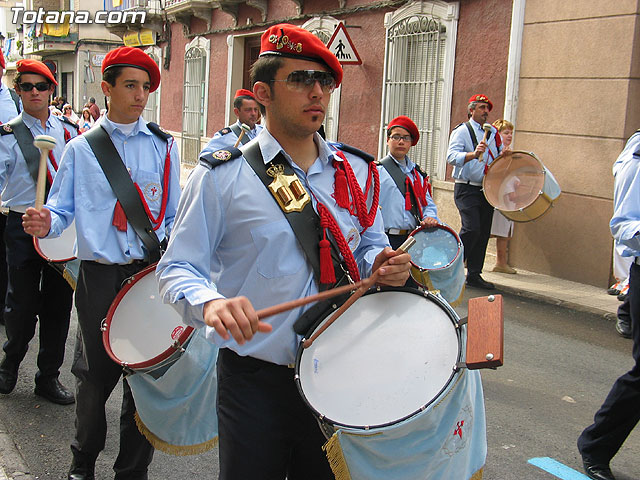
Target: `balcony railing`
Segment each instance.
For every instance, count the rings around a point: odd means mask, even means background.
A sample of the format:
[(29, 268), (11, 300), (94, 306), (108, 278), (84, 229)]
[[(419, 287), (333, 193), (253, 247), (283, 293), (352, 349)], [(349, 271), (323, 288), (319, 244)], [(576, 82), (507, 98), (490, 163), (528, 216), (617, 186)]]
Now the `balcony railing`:
[(36, 54), (46, 52), (47, 54), (54, 53), (73, 51), (78, 41), (78, 33), (73, 33), (73, 32), (64, 37), (58, 37), (46, 35), (42, 35), (38, 37), (25, 37), (23, 54)]

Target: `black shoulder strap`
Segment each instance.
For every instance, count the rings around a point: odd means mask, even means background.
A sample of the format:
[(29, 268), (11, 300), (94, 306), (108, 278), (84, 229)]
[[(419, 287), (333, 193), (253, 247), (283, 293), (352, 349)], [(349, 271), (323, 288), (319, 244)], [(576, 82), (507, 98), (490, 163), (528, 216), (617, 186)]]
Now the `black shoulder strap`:
[(167, 142), (172, 138), (172, 135), (165, 131), (157, 124), (153, 122), (148, 122), (147, 125), (150, 131), (160, 138)]
[(127, 170), (120, 156), (105, 129), (101, 126), (89, 130), (84, 135), (99, 163), (112, 189), (120, 203), (126, 215), (128, 221), (142, 241), (147, 250), (149, 263), (158, 261), (161, 255), (162, 246), (148, 218), (139, 195)]
[[(293, 212), (287, 213), (283, 212), (306, 256), (313, 269), (318, 285), (320, 285), (320, 262), (318, 244), (322, 236), (322, 230), (320, 226), (320, 220), (310, 200), (301, 212)], [(245, 159), (266, 187), (274, 180), (267, 175), (265, 166), (258, 142), (254, 142), (241, 150)], [(289, 175), (296, 174), (281, 152), (271, 163), (284, 165), (284, 174)], [(342, 277), (342, 271), (335, 254), (332, 254), (334, 270), (337, 279)]]
[(18, 94), (12, 88), (8, 88), (11, 97), (16, 107), (16, 112), (21, 113), (20, 99)]
[[(33, 145), (34, 138), (31, 132), (23, 122), (22, 113), (7, 123), (12, 129), (19, 147), (25, 160), (29, 172), (35, 184), (37, 184), (40, 154), (39, 150)], [(48, 195), (49, 186), (47, 181), (45, 196), (45, 199)]]
[[(236, 124), (234, 124), (229, 127), (239, 139), (242, 132), (242, 129)], [(240, 143), (243, 145), (247, 144), (251, 139), (247, 136), (249, 135), (243, 134)]]
[(79, 131), (79, 126), (75, 123), (73, 122), (63, 115), (64, 116), (57, 117), (59, 118), (65, 123), (75, 128), (77, 132), (78, 129)]
[[(388, 155), (380, 160), (379, 164), (383, 166), (389, 174), (404, 197), (406, 194), (406, 176), (405, 174), (391, 157), (392, 156)], [(418, 203), (414, 196), (412, 191), (410, 189), (411, 201), (411, 212), (412, 214), (419, 224), (422, 219), (417, 207)]]
[(330, 144), (339, 150), (348, 152), (349, 153), (358, 156), (363, 159), (369, 163), (373, 162), (375, 159), (373, 156), (364, 151), (350, 145), (338, 142), (331, 142)]
[(478, 142), (476, 136), (470, 123), (471, 122), (465, 122), (464, 124), (467, 128), (469, 132), (473, 146), (474, 151), (475, 150), (478, 144)]

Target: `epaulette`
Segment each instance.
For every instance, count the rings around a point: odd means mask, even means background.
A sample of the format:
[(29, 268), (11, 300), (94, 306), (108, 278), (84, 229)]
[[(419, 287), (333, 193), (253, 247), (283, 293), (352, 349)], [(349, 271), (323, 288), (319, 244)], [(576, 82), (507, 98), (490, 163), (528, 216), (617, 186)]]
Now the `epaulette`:
[(5, 135), (13, 134), (13, 130), (10, 124), (6, 123), (4, 124), (2, 124), (0, 130), (0, 135), (4, 136)]
[(79, 130), (79, 126), (75, 123), (68, 119), (67, 117), (63, 116), (57, 116), (60, 120), (69, 125), (74, 127), (76, 130), (77, 131)]
[(466, 123), (467, 122), (463, 122), (461, 123), (460, 123), (453, 128), (452, 131), (455, 130)]
[(421, 175), (425, 178), (429, 177), (428, 176), (416, 162), (415, 164), (415, 168), (420, 174)]
[(232, 130), (228, 127), (224, 127), (224, 128), (218, 131), (217, 133), (221, 135), (225, 135), (231, 132)]
[(209, 168), (214, 168), (228, 161), (242, 156), (242, 152), (238, 149), (234, 147), (227, 147), (229, 148), (222, 149), (202, 155), (199, 159), (201, 164)]
[(152, 133), (153, 133), (157, 136), (168, 142), (172, 137), (172, 135), (170, 134), (165, 130), (157, 124), (153, 122), (149, 122), (148, 121), (147, 126)]
[(339, 150), (344, 151), (357, 156), (363, 159), (368, 163), (374, 162), (375, 158), (373, 156), (357, 148), (343, 143), (337, 142), (331, 142), (330, 144)]

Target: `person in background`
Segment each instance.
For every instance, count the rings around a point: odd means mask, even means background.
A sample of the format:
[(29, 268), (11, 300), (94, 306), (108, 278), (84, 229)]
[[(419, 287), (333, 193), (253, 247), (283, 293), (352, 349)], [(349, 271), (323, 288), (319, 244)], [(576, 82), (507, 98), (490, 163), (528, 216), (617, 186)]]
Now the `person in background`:
[[(491, 232), (491, 236), (496, 238), (496, 263), (492, 271), (500, 273), (514, 274), (518, 272), (508, 264), (508, 249), (509, 241), (513, 234), (514, 222), (508, 219), (498, 210), (494, 209)], [(511, 145), (513, 137), (514, 125), (510, 122), (501, 118), (492, 123), (497, 129), (502, 139), (503, 153), (511, 150)]]
[(67, 119), (73, 123), (77, 124), (79, 119), (78, 115), (74, 112), (72, 106), (69, 104), (65, 104), (63, 107), (63, 114)]
[(94, 125), (94, 121), (91, 115), (89, 108), (85, 107), (82, 112), (82, 117), (78, 120), (79, 132), (81, 134), (90, 129)]
[(89, 108), (92, 117), (95, 123), (96, 120), (97, 121), (100, 116), (100, 109), (96, 103), (96, 101), (94, 97), (90, 97), (88, 103), (84, 106)]

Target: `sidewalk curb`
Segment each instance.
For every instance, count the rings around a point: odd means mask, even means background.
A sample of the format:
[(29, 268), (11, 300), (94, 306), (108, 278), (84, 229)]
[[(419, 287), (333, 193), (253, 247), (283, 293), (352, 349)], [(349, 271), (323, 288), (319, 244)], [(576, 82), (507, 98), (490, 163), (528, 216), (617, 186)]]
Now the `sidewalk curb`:
[(597, 307), (590, 306), (579, 303), (552, 297), (534, 292), (529, 291), (496, 283), (496, 290), (502, 292), (529, 299), (535, 300), (540, 302), (563, 307), (569, 309), (600, 316), (608, 320), (614, 321), (618, 318), (616, 314)]
[(0, 480), (35, 480), (35, 478), (30, 472), (30, 470), (25, 461), (18, 448), (7, 431), (1, 418), (0, 420)]

